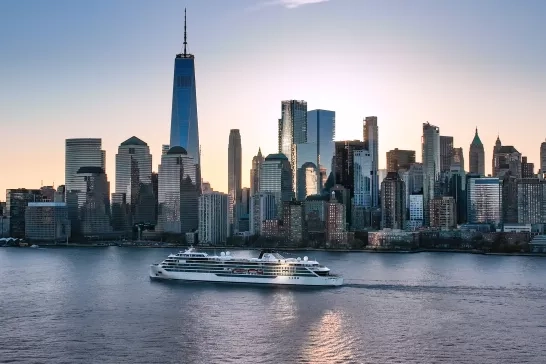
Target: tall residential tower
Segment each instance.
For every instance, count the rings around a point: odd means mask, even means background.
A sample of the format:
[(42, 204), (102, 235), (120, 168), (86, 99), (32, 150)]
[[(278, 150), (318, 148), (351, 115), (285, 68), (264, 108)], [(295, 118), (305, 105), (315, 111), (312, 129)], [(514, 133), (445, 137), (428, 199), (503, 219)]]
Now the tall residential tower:
[(231, 129), (229, 134), (228, 155), (228, 199), (229, 197), (228, 206), (229, 211), (228, 222), (230, 228), (236, 228), (236, 206), (241, 200), (241, 189), (242, 167), (242, 163), (241, 156), (242, 152), (241, 143), (241, 138), (239, 129)]
[(279, 152), (285, 155), (290, 163), (292, 170), (292, 186), (295, 190), (296, 186), (297, 165), (296, 156), (296, 144), (307, 143), (307, 102), (295, 100), (286, 100), (281, 103), (282, 116), (279, 120), (278, 129), (278, 138)]
[(435, 197), (435, 185), (439, 178), (441, 165), (440, 138), (440, 131), (438, 127), (428, 123), (423, 123), (422, 150), (423, 178), (423, 205), (425, 217), (425, 224), (428, 224), (429, 201)]
[(378, 173), (378, 124), (376, 116), (369, 116), (365, 118), (363, 126), (363, 140), (365, 144), (365, 147), (369, 152), (372, 158), (372, 162), (373, 164), (371, 182), (372, 203), (372, 207), (375, 207), (379, 205), (379, 193), (380, 183)]

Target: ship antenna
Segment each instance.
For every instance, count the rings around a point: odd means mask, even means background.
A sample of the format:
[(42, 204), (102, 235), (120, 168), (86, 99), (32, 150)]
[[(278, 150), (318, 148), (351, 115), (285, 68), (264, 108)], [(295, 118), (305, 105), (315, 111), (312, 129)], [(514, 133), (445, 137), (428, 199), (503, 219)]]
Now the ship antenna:
[(187, 39), (186, 22), (186, 9), (185, 7), (184, 20), (184, 52), (183, 54), (185, 59), (187, 55), (187, 49), (186, 51), (187, 45)]

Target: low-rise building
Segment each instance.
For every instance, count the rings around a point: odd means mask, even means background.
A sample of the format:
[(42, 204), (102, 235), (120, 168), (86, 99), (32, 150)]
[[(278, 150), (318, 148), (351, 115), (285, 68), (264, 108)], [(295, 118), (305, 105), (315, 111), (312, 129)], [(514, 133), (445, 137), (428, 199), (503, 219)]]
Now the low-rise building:
[(414, 246), (418, 244), (419, 233), (415, 232), (399, 230), (400, 229), (385, 229), (375, 232), (368, 232), (368, 247), (383, 249), (390, 249), (398, 247), (407, 249)]
[(41, 241), (65, 241), (70, 235), (70, 222), (68, 218), (68, 212), (66, 203), (52, 202), (29, 202), (25, 212), (25, 236), (27, 239)]

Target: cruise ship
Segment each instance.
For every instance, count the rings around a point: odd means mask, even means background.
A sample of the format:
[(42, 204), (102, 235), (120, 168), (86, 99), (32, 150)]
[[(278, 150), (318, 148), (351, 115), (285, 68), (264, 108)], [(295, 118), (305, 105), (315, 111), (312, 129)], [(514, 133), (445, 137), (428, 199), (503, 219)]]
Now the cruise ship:
[(343, 277), (330, 274), (330, 269), (307, 257), (302, 258), (285, 258), (273, 250), (262, 250), (258, 258), (244, 259), (233, 257), (229, 251), (223, 252), (218, 256), (196, 251), (193, 247), (175, 254), (170, 254), (163, 262), (150, 265), (150, 279), (157, 279), (213, 282), (246, 283), (273, 285), (324, 286), (339, 286), (343, 284)]

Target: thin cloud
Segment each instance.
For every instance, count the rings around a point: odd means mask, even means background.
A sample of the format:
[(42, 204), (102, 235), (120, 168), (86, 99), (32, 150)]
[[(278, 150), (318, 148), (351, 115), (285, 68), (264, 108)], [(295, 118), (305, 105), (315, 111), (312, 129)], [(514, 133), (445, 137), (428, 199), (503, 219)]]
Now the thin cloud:
[(306, 5), (321, 3), (329, 1), (330, 0), (281, 0), (277, 2), (281, 5), (289, 9), (295, 8)]
[(292, 9), (307, 5), (322, 3), (327, 2), (331, 0), (273, 0), (269, 1), (256, 4), (256, 5), (246, 9), (248, 11), (255, 11), (260, 10), (266, 7), (276, 6), (280, 6), (284, 7), (288, 9)]

